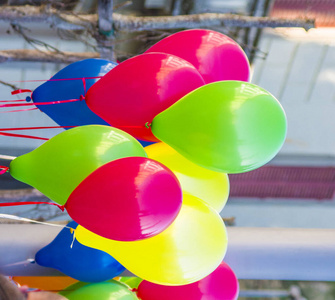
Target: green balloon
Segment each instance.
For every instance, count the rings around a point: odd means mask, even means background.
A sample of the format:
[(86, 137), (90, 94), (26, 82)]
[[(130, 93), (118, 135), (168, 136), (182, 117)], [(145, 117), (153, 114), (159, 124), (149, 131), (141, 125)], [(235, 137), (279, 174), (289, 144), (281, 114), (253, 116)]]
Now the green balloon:
[(128, 134), (118, 129), (112, 127), (100, 125), (88, 125), (78, 127), (62, 132), (31, 152), (18, 157), (11, 162), (10, 167), (10, 172), (13, 177), (36, 188), (49, 198), (54, 201), (62, 205), (65, 204), (69, 196), (72, 192), (88, 175), (101, 166), (111, 161), (121, 158), (133, 156), (137, 156), (146, 157), (146, 153), (140, 143), (134, 138)]
[(120, 280), (119, 281), (125, 284), (131, 288), (133, 288), (137, 289), (139, 285), (139, 284), (144, 280), (138, 277), (120, 277)]
[(156, 137), (169, 145), (188, 159), (201, 166), (216, 171), (228, 173), (239, 173), (256, 169), (271, 160), (278, 152), (284, 143), (287, 127), (285, 112), (279, 102), (267, 91), (255, 85), (246, 82), (234, 81), (221, 81), (205, 85), (191, 92), (154, 118), (151, 125), (151, 130)]
[(131, 292), (126, 286), (121, 283), (114, 281), (108, 281), (110, 282), (105, 282), (93, 284), (87, 284), (82, 286), (77, 289), (78, 286), (74, 285), (69, 287), (64, 291), (59, 293), (69, 300), (98, 300), (96, 299), (103, 300), (133, 300), (138, 299), (135, 293)]

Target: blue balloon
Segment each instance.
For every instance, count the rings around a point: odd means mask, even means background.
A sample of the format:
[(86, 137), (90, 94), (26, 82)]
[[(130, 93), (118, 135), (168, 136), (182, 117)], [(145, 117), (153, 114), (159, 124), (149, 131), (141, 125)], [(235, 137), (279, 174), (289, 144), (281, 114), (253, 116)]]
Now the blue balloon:
[(138, 140), (142, 146), (143, 147), (145, 147), (155, 143), (155, 142), (146, 141)]
[[(73, 243), (73, 235), (68, 228), (64, 228), (51, 243), (38, 251), (35, 256), (36, 263), (42, 266), (57, 269), (66, 275), (83, 282), (101, 282), (111, 279), (120, 274), (126, 269), (111, 256), (103, 251), (87, 247), (81, 244), (76, 239)], [(68, 226), (74, 229), (79, 225), (73, 221), (68, 224)], [(72, 241), (74, 246), (71, 247)]]
[[(41, 105), (37, 107), (45, 113), (59, 125), (62, 126), (77, 126), (95, 124), (110, 125), (89, 109), (85, 101), (78, 101), (73, 102), (49, 105)], [(80, 96), (85, 96), (85, 90), (83, 81), (79, 79), (79, 80), (48, 81), (36, 88), (32, 95), (33, 102), (37, 104), (40, 102), (48, 102), (73, 99), (80, 99)], [(54, 75), (51, 79), (64, 79), (103, 76), (116, 66), (117, 63), (101, 59), (86, 59), (71, 64), (67, 66)], [(86, 92), (99, 78), (94, 79), (85, 79), (86, 85)]]

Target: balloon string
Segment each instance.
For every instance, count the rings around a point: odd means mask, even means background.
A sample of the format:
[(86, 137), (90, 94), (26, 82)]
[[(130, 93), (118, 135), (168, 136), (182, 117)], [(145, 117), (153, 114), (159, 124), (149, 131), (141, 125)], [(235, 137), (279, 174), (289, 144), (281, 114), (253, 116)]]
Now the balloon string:
[(56, 206), (62, 211), (64, 211), (65, 207), (64, 205), (60, 205), (56, 203), (48, 202), (40, 202), (32, 201), (29, 201), (25, 202), (8, 202), (0, 203), (0, 207), (14, 206), (27, 205), (44, 204), (46, 204)]
[(43, 140), (50, 140), (47, 138), (39, 137), (35, 136), (25, 135), (10, 133), (4, 132), (0, 132), (0, 135), (5, 136), (15, 137), (24, 138), (34, 139)]
[(25, 99), (20, 99), (18, 100), (0, 100), (0, 103), (11, 102), (22, 102), (27, 100)]
[(29, 89), (17, 89), (19, 90), (15, 90), (11, 92), (12, 95), (16, 95), (18, 94), (25, 93), (29, 92), (27, 93), (31, 93), (33, 92)]
[(145, 128), (149, 129), (151, 127), (151, 123), (149, 122), (147, 122), (143, 125), (134, 126), (130, 126), (124, 125), (125, 126), (118, 125), (115, 127), (122, 128), (141, 128), (141, 129)]
[(82, 78), (83, 85), (84, 89), (84, 93), (86, 96), (86, 83), (85, 78)]
[(15, 81), (8, 81), (12, 83), (25, 82), (39, 82), (56, 81), (60, 81), (77, 80), (81, 80), (86, 79), (84, 80), (93, 79), (99, 79), (103, 77), (104, 76), (96, 76), (92, 77), (88, 77), (72, 78), (55, 79), (51, 79), (35, 80), (31, 80)]
[(0, 128), (0, 131), (5, 131), (22, 130), (32, 130), (45, 129), (49, 129), (66, 128), (73, 128), (78, 126), (48, 126), (46, 127), (27, 127), (11, 128)]
[(25, 102), (27, 103), (23, 103), (5, 104), (0, 104), (0, 107), (10, 107), (25, 106), (29, 106), (36, 105), (34, 106), (42, 105), (46, 105), (59, 104), (72, 102), (84, 100), (84, 97), (82, 96), (80, 96), (80, 99), (73, 99), (65, 100), (55, 101), (47, 102), (31, 103)]
[(21, 109), (17, 110), (3, 111), (0, 112), (1, 113), (6, 113), (17, 112), (28, 111), (32, 110), (36, 110), (39, 108), (35, 107), (33, 108)]
[(5, 166), (0, 166), (0, 175), (4, 174), (5, 173), (9, 170), (9, 167)]
[[(49, 126), (47, 127), (32, 127), (14, 128), (0, 128), (0, 135), (7, 136), (15, 137), (26, 138), (42, 140), (49, 140), (49, 138), (38, 137), (36, 136), (26, 135), (11, 133), (4, 132), (4, 131), (21, 130), (32, 130), (45, 129), (64, 128), (73, 128), (78, 126)], [(1, 176), (1, 172), (0, 174)]]
[(57, 224), (50, 223), (38, 221), (26, 218), (19, 217), (14, 215), (6, 214), (0, 214), (0, 218), (15, 220), (20, 221), (26, 222), (30, 222), (39, 224), (46, 225), (50, 226), (57, 227), (67, 228), (71, 230), (72, 229), (71, 227)]
[(3, 267), (9, 267), (21, 265), (27, 265), (28, 263), (31, 264), (35, 263), (35, 260), (30, 258), (31, 259), (27, 259), (23, 261), (21, 261), (14, 263), (4, 265)]

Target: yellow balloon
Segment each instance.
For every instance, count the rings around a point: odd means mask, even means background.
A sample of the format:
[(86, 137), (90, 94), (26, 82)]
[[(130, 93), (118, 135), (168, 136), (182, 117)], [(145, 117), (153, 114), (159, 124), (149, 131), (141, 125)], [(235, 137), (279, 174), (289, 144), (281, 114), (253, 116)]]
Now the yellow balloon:
[(173, 171), (177, 177), (181, 185), (183, 192), (190, 194), (199, 198), (207, 203), (220, 213), (227, 201), (229, 194), (229, 180), (227, 174), (217, 172), (207, 169), (195, 164), (184, 157), (166, 144), (161, 142), (145, 147), (145, 150), (149, 158), (159, 161)]
[(132, 273), (145, 280), (155, 283), (165, 285), (183, 285), (195, 282), (203, 278), (213, 272), (222, 261), (226, 252), (227, 246), (227, 235), (225, 226), (219, 214), (212, 208), (194, 196), (188, 195), (184, 195), (183, 204), (180, 213), (170, 227), (161, 233), (153, 237), (139, 241), (129, 242), (121, 242), (104, 238), (91, 232), (79, 225), (75, 231), (75, 235), (77, 239), (81, 244), (104, 251), (110, 254)]

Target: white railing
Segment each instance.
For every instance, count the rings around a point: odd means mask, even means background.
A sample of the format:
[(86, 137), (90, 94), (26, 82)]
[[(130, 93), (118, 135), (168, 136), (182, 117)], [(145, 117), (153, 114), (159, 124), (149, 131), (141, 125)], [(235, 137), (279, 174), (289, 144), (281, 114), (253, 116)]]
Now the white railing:
[[(228, 227), (229, 246), (225, 260), (232, 268), (239, 279), (261, 279), (327, 281), (335, 281), (335, 229), (312, 229), (254, 228)], [(61, 275), (57, 270), (42, 267), (30, 262), (38, 250), (48, 244), (57, 235), (61, 228), (42, 225), (0, 224), (0, 272), (6, 275), (17, 276), (34, 276)]]

